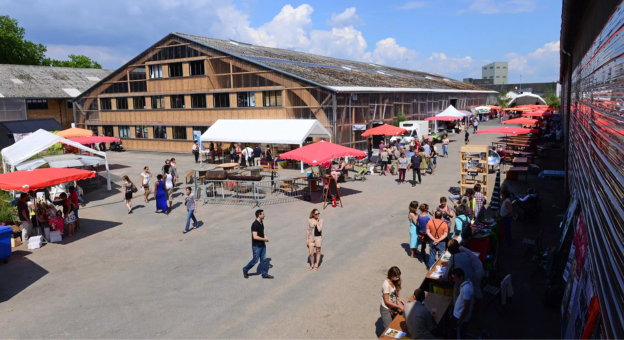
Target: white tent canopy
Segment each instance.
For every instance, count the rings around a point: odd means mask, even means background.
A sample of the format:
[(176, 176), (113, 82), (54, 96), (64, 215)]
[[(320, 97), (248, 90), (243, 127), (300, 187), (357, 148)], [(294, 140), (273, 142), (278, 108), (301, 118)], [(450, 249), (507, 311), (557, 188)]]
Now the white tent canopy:
[(289, 144), (293, 144), (302, 145), (306, 138), (310, 137), (327, 138), (331, 138), (331, 134), (318, 120), (312, 119), (307, 120), (299, 119), (277, 119), (227, 120), (219, 119), (199, 138), (203, 142), (211, 141), (217, 142), (258, 143)]
[(111, 191), (110, 176), (106, 153), (92, 149), (78, 143), (74, 142), (41, 129), (12, 145), (1, 150), (4, 171), (6, 174), (8, 165), (13, 170), (20, 164), (25, 162), (30, 158), (47, 149), (57, 143), (61, 143), (72, 146), (84, 151), (103, 156), (107, 172), (107, 188)]
[(491, 108), (486, 106), (479, 106), (474, 108), (476, 112), (481, 113), (489, 113), (491, 110)]
[(105, 162), (105, 159), (97, 156), (92, 156), (73, 154), (63, 154), (61, 155), (45, 156), (26, 162), (20, 164), (16, 166), (16, 170), (30, 170), (38, 168), (45, 164), (49, 164), (50, 168), (63, 168), (98, 165)]
[(462, 119), (467, 116), (473, 114), (471, 113), (466, 111), (462, 112), (462, 111), (456, 109), (453, 105), (449, 105), (445, 110), (435, 116), (438, 117), (457, 117), (457, 119)]
[(537, 95), (530, 93), (525, 93), (516, 96), (509, 102), (508, 106), (527, 105), (535, 104), (538, 103), (541, 105), (547, 105), (544, 99)]

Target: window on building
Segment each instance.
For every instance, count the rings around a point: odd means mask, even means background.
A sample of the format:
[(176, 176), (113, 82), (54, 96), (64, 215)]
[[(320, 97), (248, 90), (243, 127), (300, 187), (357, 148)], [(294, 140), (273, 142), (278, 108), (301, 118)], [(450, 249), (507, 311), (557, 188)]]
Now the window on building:
[(148, 127), (146, 126), (135, 126), (135, 134), (136, 138), (148, 138)]
[(101, 98), (100, 101), (100, 110), (111, 110), (112, 108), (112, 102), (110, 98)]
[(130, 138), (130, 126), (126, 125), (122, 125), (118, 127), (119, 134), (119, 138)]
[(488, 67), (491, 69), (493, 69), (493, 67)]
[(92, 131), (94, 136), (97, 136), (98, 134), (98, 127), (96, 126), (91, 125), (87, 125), (87, 129)]
[(113, 126), (103, 126), (102, 128), (102, 132), (103, 136), (112, 137), (114, 136), (114, 133)]
[(165, 107), (165, 97), (161, 95), (162, 96), (152, 96), (151, 99), (151, 103), (152, 109), (164, 109)]
[(27, 100), (27, 109), (30, 110), (47, 110), (48, 108), (48, 104), (47, 99), (31, 99)]
[(500, 76), (496, 76), (496, 78), (500, 78)]
[(504, 66), (503, 65), (503, 69), (506, 69), (508, 67)]
[(117, 110), (127, 110), (128, 108), (128, 98), (124, 97), (118, 97), (120, 98), (116, 98), (116, 104)]
[(128, 93), (128, 82), (119, 82), (111, 84), (102, 92), (106, 94), (117, 93)]
[(153, 127), (154, 133), (154, 137), (152, 138), (159, 139), (167, 139), (166, 128), (166, 126), (155, 126)]
[(267, 107), (270, 106), (282, 106), (282, 93), (281, 89), (276, 91), (264, 91), (263, 94), (263, 106)]
[(207, 104), (206, 99), (206, 95), (204, 94), (193, 94), (195, 95), (191, 95), (191, 107), (194, 108), (206, 108)]
[(182, 77), (183, 75), (183, 68), (182, 63), (170, 63), (169, 66), (169, 77)]
[(144, 109), (146, 108), (145, 97), (133, 97), (133, 108), (136, 109)]
[(172, 109), (177, 108), (185, 108), (185, 104), (184, 95), (174, 95), (170, 96), (170, 105)]
[(495, 67), (498, 69), (500, 69), (500, 66)]
[(205, 64), (204, 60), (200, 60), (196, 61), (193, 61), (189, 62), (189, 67), (190, 75), (193, 76), (201, 75), (205, 75)]
[(507, 76), (502, 76), (503, 78), (507, 78)]
[(130, 91), (134, 93), (139, 92), (146, 92), (147, 90), (147, 82), (145, 81), (133, 81), (131, 82), (130, 83)]
[(193, 126), (192, 129), (192, 131), (200, 131), (200, 134), (202, 134), (207, 131), (208, 127), (209, 126)]
[(255, 93), (253, 92), (240, 92), (238, 93), (237, 94), (237, 106), (240, 107), (255, 107)]
[(163, 78), (163, 72), (162, 65), (150, 65), (149, 68), (149, 78), (152, 79)]
[(136, 68), (129, 73), (130, 77), (129, 79), (132, 80), (145, 80), (146, 78), (146, 68), (143, 66)]
[(173, 139), (186, 140), (187, 138), (187, 128), (184, 126), (173, 126), (172, 129)]
[(230, 107), (230, 102), (229, 93), (216, 93), (213, 95), (214, 101), (214, 107), (217, 108), (225, 108)]
[(73, 102), (69, 101), (66, 102), (66, 107), (69, 109), (73, 109)]

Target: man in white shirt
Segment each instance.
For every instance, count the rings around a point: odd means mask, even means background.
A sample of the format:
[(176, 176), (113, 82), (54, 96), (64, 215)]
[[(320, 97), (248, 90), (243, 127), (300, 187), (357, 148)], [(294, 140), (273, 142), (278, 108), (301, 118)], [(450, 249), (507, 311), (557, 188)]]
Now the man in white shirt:
[(477, 119), (475, 119), (473, 123), (473, 133), (477, 133), (476, 132), (478, 128), (479, 123)]
[(253, 149), (250, 148), (248, 144), (243, 150), (242, 152), (242, 156), (245, 158), (246, 164), (247, 167), (251, 166), (251, 160), (253, 152)]
[(460, 293), (455, 303), (451, 325), (457, 329), (457, 339), (461, 339), (465, 338), (466, 334), (467, 323), (470, 319), (472, 313), (474, 301), (474, 289), (471, 281), (465, 279), (464, 272), (461, 268), (455, 268), (451, 273), (454, 282), (460, 284)]

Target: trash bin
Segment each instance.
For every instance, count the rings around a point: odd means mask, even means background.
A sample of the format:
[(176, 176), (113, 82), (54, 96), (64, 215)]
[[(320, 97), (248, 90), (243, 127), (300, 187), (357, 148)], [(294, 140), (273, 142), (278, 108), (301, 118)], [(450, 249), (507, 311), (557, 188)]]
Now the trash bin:
[(11, 244), (11, 240), (13, 229), (10, 227), (4, 226), (0, 226), (0, 258), (4, 263), (8, 263), (8, 259), (11, 255), (12, 251)]

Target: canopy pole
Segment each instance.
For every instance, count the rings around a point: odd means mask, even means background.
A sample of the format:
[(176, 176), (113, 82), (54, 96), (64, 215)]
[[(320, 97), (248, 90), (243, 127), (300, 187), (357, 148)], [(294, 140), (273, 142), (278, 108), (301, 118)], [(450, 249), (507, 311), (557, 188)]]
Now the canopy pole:
[[(300, 161), (301, 169), (301, 173), (304, 173), (304, 168), (303, 161)], [(302, 143), (300, 143), (300, 148), (302, 147)]]
[(104, 153), (105, 163), (105, 165), (107, 173), (107, 188), (109, 192), (111, 189), (110, 173), (109, 166), (106, 153)]

